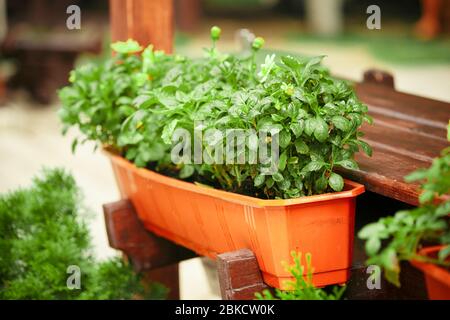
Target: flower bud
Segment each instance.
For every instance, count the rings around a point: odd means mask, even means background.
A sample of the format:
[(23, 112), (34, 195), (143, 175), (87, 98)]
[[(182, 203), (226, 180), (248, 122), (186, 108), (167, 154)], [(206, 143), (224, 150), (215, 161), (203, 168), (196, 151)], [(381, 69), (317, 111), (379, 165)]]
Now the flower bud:
[(220, 38), (221, 30), (219, 27), (215, 26), (212, 27), (210, 32), (211, 38), (213, 41), (217, 41)]
[(252, 44), (252, 48), (255, 50), (257, 50), (261, 49), (264, 45), (265, 42), (263, 38), (261, 37), (256, 37), (253, 42)]

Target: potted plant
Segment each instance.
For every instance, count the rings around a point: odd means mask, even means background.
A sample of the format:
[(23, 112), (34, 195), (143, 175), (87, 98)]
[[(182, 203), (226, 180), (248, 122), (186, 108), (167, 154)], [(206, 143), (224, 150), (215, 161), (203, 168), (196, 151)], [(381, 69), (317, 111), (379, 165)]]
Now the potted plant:
[[(440, 157), (436, 158), (429, 169), (419, 169), (404, 178), (408, 181), (424, 180), (421, 186), (422, 192), (419, 198), (420, 206), (411, 210), (399, 211), (393, 216), (382, 218), (378, 221), (365, 226), (359, 233), (359, 237), (366, 240), (366, 251), (369, 257), (367, 264), (376, 264), (383, 268), (387, 280), (400, 287), (399, 275), (401, 261), (409, 261), (415, 266), (424, 272), (428, 291), (429, 299), (450, 299), (450, 274), (449, 270), (450, 264), (450, 233), (448, 216), (450, 212), (450, 147), (443, 150)], [(450, 142), (450, 122), (449, 124), (447, 138)], [(386, 246), (381, 246), (384, 240)]]
[(321, 64), (322, 57), (298, 59), (287, 55), (279, 59), (269, 54), (261, 66), (256, 66), (255, 55), (265, 42), (262, 38), (255, 38), (250, 56), (223, 54), (217, 50), (216, 43), (220, 35), (220, 28), (212, 27), (211, 34), (213, 44), (202, 59), (191, 59), (177, 55), (167, 55), (150, 47), (144, 49), (133, 40), (112, 44), (115, 55), (105, 63), (82, 66), (70, 74), (71, 85), (61, 90), (60, 95), (63, 105), (60, 112), (65, 131), (72, 126), (78, 127), (84, 137), (82, 141), (93, 140), (102, 145), (110, 158), (122, 196), (131, 199), (141, 220), (149, 230), (194, 250), (199, 253), (213, 258), (219, 253), (245, 248), (253, 250), (268, 285), (278, 287), (291, 276), (277, 262), (288, 260), (291, 250), (309, 252), (315, 256), (315, 285), (347, 282), (351, 263), (354, 226), (355, 197), (364, 191), (364, 186), (344, 179), (335, 171), (337, 167), (358, 168), (352, 157), (360, 148), (369, 155), (371, 148), (361, 139), (362, 133), (358, 130), (364, 121), (371, 121), (365, 105), (358, 101), (351, 87), (343, 81), (332, 78)]

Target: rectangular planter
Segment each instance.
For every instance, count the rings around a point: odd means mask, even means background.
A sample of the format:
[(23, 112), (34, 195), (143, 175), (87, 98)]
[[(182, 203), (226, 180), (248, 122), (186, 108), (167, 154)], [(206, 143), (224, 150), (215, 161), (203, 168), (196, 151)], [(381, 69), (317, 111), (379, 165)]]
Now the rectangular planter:
[[(442, 267), (431, 263), (422, 262), (422, 261), (413, 260), (411, 262), (415, 267), (419, 269), (424, 273), (428, 294), (429, 299), (434, 300), (450, 300), (450, 272)], [(434, 246), (425, 248), (419, 251), (419, 255), (428, 256), (436, 256), (443, 246)]]
[(283, 288), (285, 280), (291, 279), (282, 262), (292, 262), (290, 252), (294, 250), (304, 253), (311, 252), (314, 271), (314, 285), (319, 286), (346, 282), (349, 278), (352, 256), (354, 232), (355, 198), (364, 191), (364, 186), (350, 181), (345, 181), (344, 191), (340, 192), (283, 200), (265, 200), (201, 186), (164, 176), (147, 169), (139, 168), (125, 159), (108, 152), (122, 197), (130, 199), (136, 209), (138, 215), (148, 230), (193, 250), (199, 254), (213, 258), (218, 254), (245, 248), (251, 249), (255, 254), (265, 282), (272, 287)]

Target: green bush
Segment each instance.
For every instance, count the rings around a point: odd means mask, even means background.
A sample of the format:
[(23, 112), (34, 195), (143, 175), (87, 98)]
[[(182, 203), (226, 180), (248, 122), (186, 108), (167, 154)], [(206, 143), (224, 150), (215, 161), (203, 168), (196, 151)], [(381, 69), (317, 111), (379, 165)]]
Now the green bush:
[[(117, 257), (103, 262), (97, 262), (92, 255), (91, 242), (87, 225), (83, 218), (87, 212), (83, 206), (81, 194), (72, 176), (61, 170), (45, 170), (43, 176), (34, 178), (31, 188), (19, 190), (0, 196), (0, 299), (129, 299), (136, 296), (159, 299), (164, 297), (166, 293), (165, 288), (156, 283), (145, 289), (141, 282), (140, 275), (134, 273), (129, 265)], [(67, 280), (70, 275), (66, 272), (71, 265), (79, 266), (81, 273), (81, 289), (68, 289)]]
[[(71, 126), (78, 127), (83, 135), (80, 141), (93, 140), (118, 152), (139, 166), (148, 168), (182, 179), (199, 182), (230, 191), (265, 198), (290, 198), (343, 190), (343, 178), (335, 172), (337, 167), (356, 169), (354, 154), (361, 149), (370, 156), (371, 148), (359, 138), (364, 134), (358, 130), (364, 121), (371, 122), (366, 106), (359, 101), (352, 89), (346, 82), (331, 77), (327, 69), (320, 64), (323, 57), (304, 58), (300, 59), (289, 56), (268, 55), (262, 65), (256, 66), (255, 54), (265, 44), (262, 38), (255, 38), (252, 55), (242, 57), (218, 52), (216, 42), (220, 36), (220, 28), (212, 27), (211, 34), (213, 44), (202, 59), (191, 59), (177, 55), (167, 55), (160, 51), (154, 51), (151, 45), (144, 49), (132, 40), (113, 44), (112, 49), (117, 53), (105, 63), (87, 65), (72, 71), (70, 78), (71, 84), (60, 91), (61, 106), (60, 115), (66, 132)], [(171, 149), (182, 142), (174, 138), (177, 129), (190, 133), (190, 140), (183, 143), (194, 146), (200, 127), (205, 134), (202, 140), (203, 161), (199, 164), (193, 160), (193, 150), (180, 163), (173, 163), (171, 156)], [(250, 159), (255, 150), (266, 148), (274, 138), (279, 142), (279, 158), (271, 175), (264, 174), (270, 165), (261, 161), (254, 163)], [(228, 129), (246, 129), (245, 146), (241, 154), (223, 148), (223, 155), (217, 147), (226, 141)], [(265, 141), (253, 139), (251, 129), (255, 132), (270, 131)], [(211, 128), (222, 133), (221, 137), (206, 134)], [(238, 161), (243, 155), (245, 162)]]

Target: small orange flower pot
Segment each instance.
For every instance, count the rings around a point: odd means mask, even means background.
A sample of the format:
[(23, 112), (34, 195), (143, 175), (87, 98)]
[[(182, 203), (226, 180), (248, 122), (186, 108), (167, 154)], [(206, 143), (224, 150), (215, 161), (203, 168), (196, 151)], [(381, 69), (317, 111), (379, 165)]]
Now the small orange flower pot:
[(265, 282), (272, 287), (284, 288), (285, 280), (292, 280), (289, 273), (283, 268), (282, 261), (291, 262), (290, 251), (308, 252), (312, 254), (314, 265), (313, 283), (319, 287), (331, 284), (344, 283), (349, 279), (352, 256), (354, 232), (355, 197), (364, 192), (364, 186), (350, 181), (345, 182), (344, 191), (340, 192), (283, 200), (265, 200), (201, 186), (164, 176), (147, 169), (139, 168), (122, 157), (108, 152), (122, 197), (130, 199), (136, 209), (138, 215), (147, 229), (161, 236), (193, 250), (199, 254), (213, 258), (218, 254), (245, 248), (251, 249), (255, 254)]
[[(428, 294), (429, 299), (434, 300), (450, 300), (450, 272), (443, 267), (430, 263), (414, 260), (410, 262), (424, 273)], [(419, 255), (428, 256), (436, 256), (443, 246), (434, 246), (425, 248), (419, 251)]]

